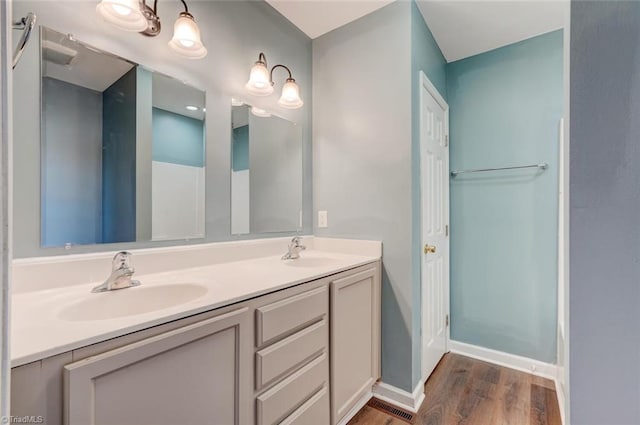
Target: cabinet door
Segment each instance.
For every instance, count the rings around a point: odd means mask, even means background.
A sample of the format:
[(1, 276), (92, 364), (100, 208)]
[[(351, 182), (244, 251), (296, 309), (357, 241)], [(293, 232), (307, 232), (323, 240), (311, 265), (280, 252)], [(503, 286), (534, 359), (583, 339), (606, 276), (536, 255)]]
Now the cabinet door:
[(331, 387), (332, 424), (336, 424), (364, 397), (371, 393), (372, 387), (379, 376), (380, 289), (378, 268), (371, 267), (342, 278), (339, 277), (331, 283)]
[(248, 308), (243, 308), (116, 349), (65, 366), (65, 423), (69, 425), (185, 425), (245, 425), (251, 422), (252, 405), (250, 397), (252, 336)]

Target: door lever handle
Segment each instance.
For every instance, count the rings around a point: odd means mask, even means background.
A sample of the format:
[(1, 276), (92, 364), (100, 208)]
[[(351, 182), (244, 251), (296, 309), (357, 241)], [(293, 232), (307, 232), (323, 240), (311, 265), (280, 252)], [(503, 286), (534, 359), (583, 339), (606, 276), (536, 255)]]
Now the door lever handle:
[(424, 254), (431, 254), (436, 253), (436, 246), (432, 246), (432, 245), (425, 244), (424, 249)]

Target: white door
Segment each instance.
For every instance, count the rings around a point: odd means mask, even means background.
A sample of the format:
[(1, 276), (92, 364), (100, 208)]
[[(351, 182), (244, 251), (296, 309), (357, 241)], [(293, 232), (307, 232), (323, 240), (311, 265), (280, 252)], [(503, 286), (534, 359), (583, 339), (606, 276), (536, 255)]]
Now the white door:
[(448, 238), (449, 206), (449, 177), (448, 118), (448, 105), (422, 72), (421, 74), (420, 99), (421, 188), (422, 202), (422, 236), (423, 248), (421, 269), (422, 275), (422, 376), (426, 381), (446, 351), (447, 347), (449, 292), (449, 242)]

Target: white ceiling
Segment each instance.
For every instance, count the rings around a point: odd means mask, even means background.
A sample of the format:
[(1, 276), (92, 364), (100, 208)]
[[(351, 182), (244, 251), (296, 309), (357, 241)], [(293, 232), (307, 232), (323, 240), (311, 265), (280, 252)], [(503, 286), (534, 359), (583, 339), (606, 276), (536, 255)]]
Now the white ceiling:
[[(443, 54), (448, 62), (454, 61), (513, 43), (563, 27), (566, 10), (567, 0), (417, 0), (418, 6)], [(389, 4), (395, 0), (268, 0), (266, 1), (311, 38), (316, 38), (332, 30), (355, 20)]]
[(395, 0), (265, 0), (307, 35), (313, 39), (366, 15), (394, 1)]
[(564, 24), (564, 15), (567, 10), (567, 1), (559, 0), (513, 0), (509, 1), (473, 0), (417, 0), (418, 6), (434, 37), (447, 61), (451, 62), (523, 40), (538, 35), (562, 28)]

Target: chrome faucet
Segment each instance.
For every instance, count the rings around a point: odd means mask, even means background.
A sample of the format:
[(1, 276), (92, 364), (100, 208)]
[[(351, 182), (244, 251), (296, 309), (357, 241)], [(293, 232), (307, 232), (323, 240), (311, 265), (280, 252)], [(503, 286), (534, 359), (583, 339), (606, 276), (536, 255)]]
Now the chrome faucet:
[(297, 236), (293, 238), (288, 246), (288, 251), (284, 256), (283, 254), (282, 260), (297, 259), (301, 256), (299, 254), (302, 250), (306, 250), (306, 246), (300, 244), (301, 238)]
[(134, 273), (134, 269), (130, 265), (130, 261), (132, 254), (128, 252), (122, 251), (117, 253), (116, 253), (112, 261), (112, 270), (111, 274), (104, 283), (92, 289), (93, 293), (103, 292), (127, 288), (140, 285), (141, 283), (136, 280), (132, 280), (131, 278)]

